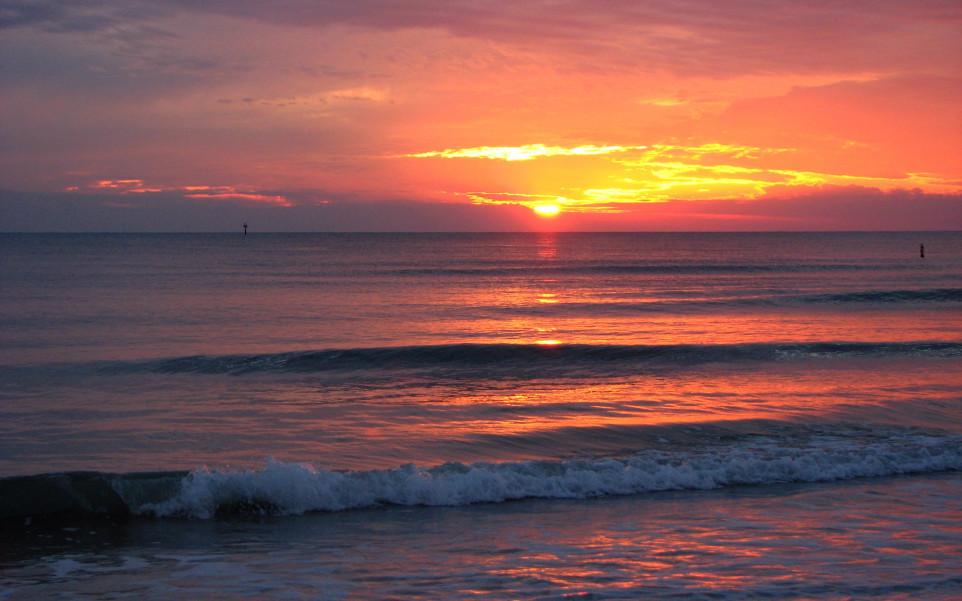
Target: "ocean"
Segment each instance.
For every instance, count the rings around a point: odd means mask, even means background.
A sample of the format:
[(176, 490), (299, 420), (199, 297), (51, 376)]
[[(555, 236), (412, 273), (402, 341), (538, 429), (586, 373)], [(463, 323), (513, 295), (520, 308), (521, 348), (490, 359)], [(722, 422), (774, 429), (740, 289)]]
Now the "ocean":
[(882, 233), (154, 234), (0, 234), (0, 600), (49, 599), (914, 599), (945, 600), (962, 598), (962, 232), (888, 232)]

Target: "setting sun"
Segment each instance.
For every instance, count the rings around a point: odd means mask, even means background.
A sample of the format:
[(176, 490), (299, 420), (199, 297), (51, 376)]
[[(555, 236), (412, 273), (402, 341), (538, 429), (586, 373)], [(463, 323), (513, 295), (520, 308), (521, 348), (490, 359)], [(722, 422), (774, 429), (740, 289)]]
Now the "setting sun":
[(546, 217), (553, 217), (559, 214), (561, 209), (558, 205), (554, 204), (542, 204), (533, 207), (533, 209), (539, 216)]

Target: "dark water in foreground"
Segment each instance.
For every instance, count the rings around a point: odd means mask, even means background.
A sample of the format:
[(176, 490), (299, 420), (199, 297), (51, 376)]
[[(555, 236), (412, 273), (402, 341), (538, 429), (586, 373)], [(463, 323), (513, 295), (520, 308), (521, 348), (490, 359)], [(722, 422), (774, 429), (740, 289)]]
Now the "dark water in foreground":
[(962, 589), (962, 239), (959, 233), (848, 234), (30, 235), (0, 235), (4, 281), (0, 311), (0, 516), (6, 516), (0, 563), (0, 598), (563, 598), (584, 593), (599, 598), (951, 599)]

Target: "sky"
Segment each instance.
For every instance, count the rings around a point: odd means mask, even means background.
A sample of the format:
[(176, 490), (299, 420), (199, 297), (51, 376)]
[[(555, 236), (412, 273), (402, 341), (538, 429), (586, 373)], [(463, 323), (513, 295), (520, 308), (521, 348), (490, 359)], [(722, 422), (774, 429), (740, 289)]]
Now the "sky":
[(957, 0), (528, 0), (70, 0), (0, 0), (0, 231), (239, 231), (244, 222), (257, 231), (563, 231), (922, 230), (962, 228), (962, 4)]

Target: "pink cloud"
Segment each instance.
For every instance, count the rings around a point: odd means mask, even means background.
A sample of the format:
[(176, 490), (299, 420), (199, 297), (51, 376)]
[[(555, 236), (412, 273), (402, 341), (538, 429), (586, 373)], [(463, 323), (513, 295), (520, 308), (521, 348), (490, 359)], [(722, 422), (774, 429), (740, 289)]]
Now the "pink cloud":
[[(148, 186), (140, 179), (108, 180), (95, 181), (82, 188), (87, 191), (106, 192), (122, 195), (172, 192), (179, 193), (185, 198), (219, 200), (235, 200), (250, 201), (258, 203), (267, 203), (280, 206), (292, 206), (292, 202), (283, 195), (271, 195), (248, 191), (239, 191), (229, 186), (218, 186), (198, 185), (180, 186), (172, 185), (160, 186), (156, 185)], [(83, 189), (78, 186), (67, 187), (67, 192), (79, 192)], [(131, 206), (122, 204), (116, 204), (110, 206)]]
[(292, 206), (291, 202), (283, 196), (272, 196), (260, 194), (256, 194), (233, 192), (218, 192), (214, 193), (193, 193), (184, 195), (188, 198), (203, 199), (226, 200), (243, 200), (275, 204), (281, 206)]

